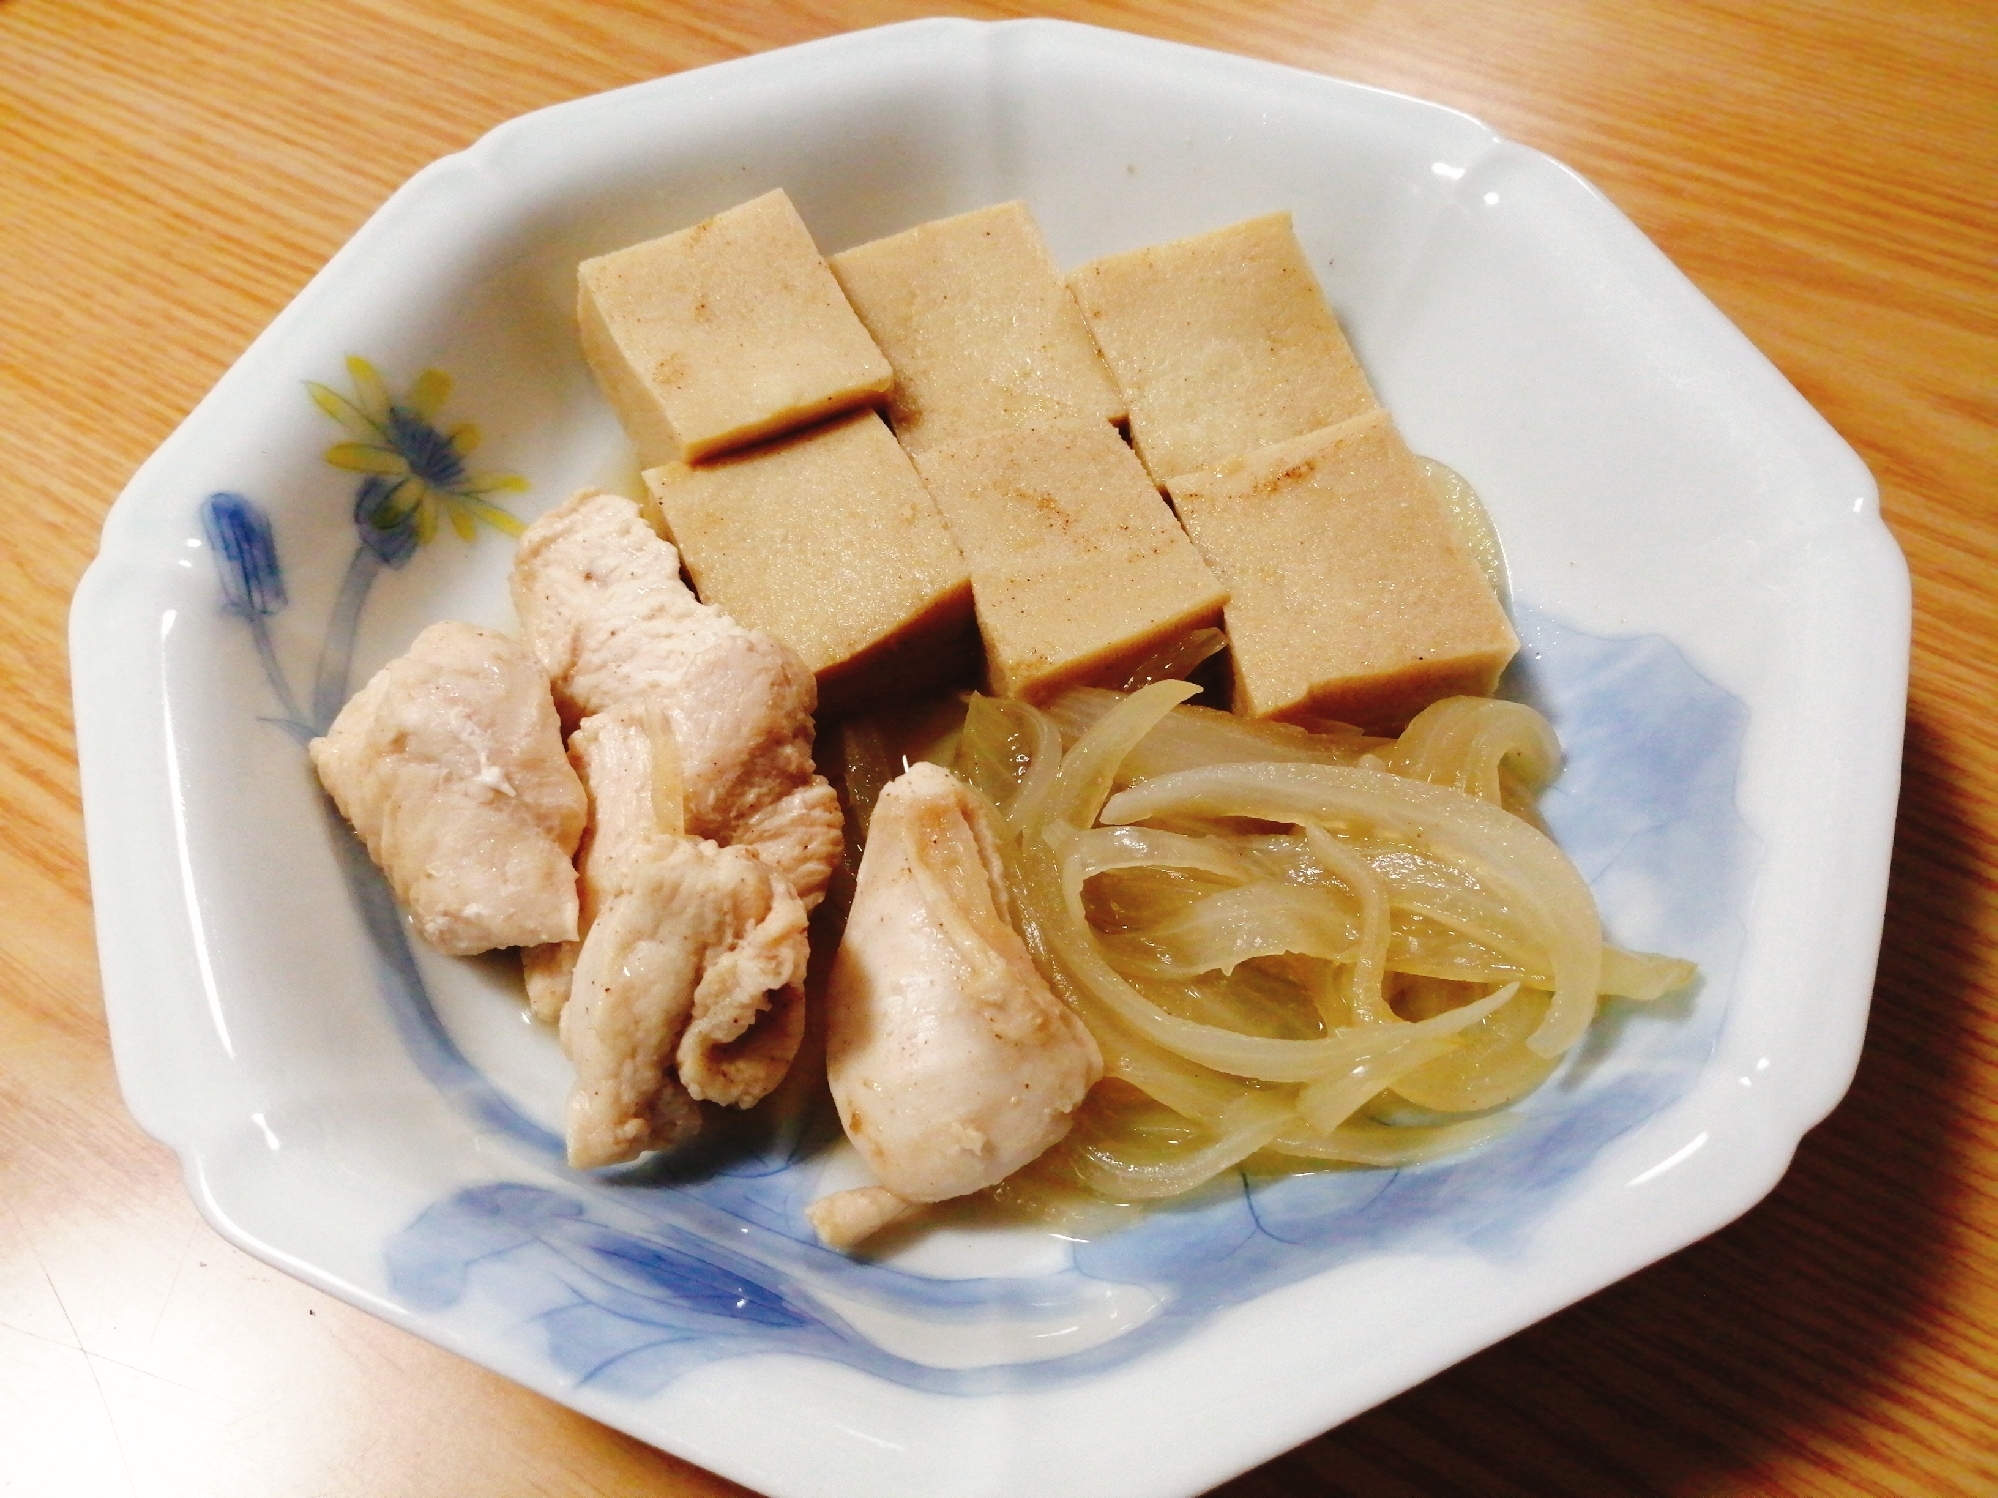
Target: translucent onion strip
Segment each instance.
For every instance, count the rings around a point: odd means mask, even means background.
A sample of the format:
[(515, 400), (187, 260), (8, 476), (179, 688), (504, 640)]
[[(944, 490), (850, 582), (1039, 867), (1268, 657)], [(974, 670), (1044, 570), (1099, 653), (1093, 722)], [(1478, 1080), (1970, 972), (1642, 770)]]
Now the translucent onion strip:
[(1404, 1073), (1389, 1085), (1406, 1101), (1439, 1112), (1475, 1112), (1502, 1106), (1515, 1101), (1541, 1084), (1557, 1064), (1557, 1058), (1542, 1057), (1528, 1048), (1526, 1041), (1544, 1014), (1548, 1000), (1546, 992), (1526, 991), (1512, 1004), (1462, 1032), (1455, 1047), (1430, 1063)]
[[(1522, 972), (1541, 976), (1551, 971), (1547, 948), (1534, 929), (1523, 927), (1516, 911), (1482, 891), (1454, 890), (1434, 884), (1402, 882), (1389, 869), (1389, 904), (1404, 916), (1453, 933), (1476, 946), (1495, 953)], [(1401, 922), (1400, 927), (1411, 936), (1425, 928), (1414, 922)], [(1379, 871), (1384, 865), (1378, 861), (1374, 865)]]
[[(1338, 844), (1364, 859), (1386, 884), (1388, 904), (1403, 919), (1395, 920), (1393, 952), (1405, 951), (1405, 935), (1437, 926), (1454, 932), (1485, 951), (1501, 955), (1505, 971), (1498, 981), (1547, 971), (1547, 956), (1534, 941), (1523, 940), (1519, 919), (1465, 872), (1400, 844), (1346, 833)], [(1301, 883), (1321, 884), (1333, 875), (1303, 837), (1264, 835), (1226, 839), (1248, 864), (1274, 876)], [(1400, 969), (1400, 959), (1392, 955), (1388, 966)], [(1428, 925), (1411, 924), (1409, 915)]]
[(1185, 977), (1213, 971), (1229, 974), (1242, 963), (1257, 958), (1293, 954), (1337, 962), (1351, 961), (1359, 936), (1345, 914), (1318, 893), (1289, 886), (1263, 884), (1221, 891), (1197, 900), (1185, 910), (1156, 923), (1135, 927), (1106, 945), (1119, 968), (1165, 977)]
[(1406, 1074), (1460, 1047), (1461, 1043), (1455, 1036), (1431, 1036), (1359, 1064), (1343, 1075), (1324, 1077), (1300, 1089), (1296, 1113), (1312, 1128), (1327, 1133), (1339, 1127), (1379, 1092), (1395, 1085)]
[(1071, 972), (1079, 988), (1153, 1043), (1214, 1069), (1239, 1076), (1286, 1082), (1304, 1081), (1356, 1064), (1385, 1044), (1372, 1029), (1354, 1038), (1341, 1037), (1312, 1041), (1267, 1039), (1179, 1018), (1156, 1006), (1111, 966), (1086, 923), (1079, 900), (1072, 906), (1062, 898), (1062, 880), (1051, 850), (1034, 848), (1031, 838), (1021, 850), (1020, 906), (1032, 912), (1049, 952)]
[(1403, 1167), (1419, 1164), (1474, 1148), (1510, 1130), (1516, 1122), (1513, 1115), (1498, 1113), (1438, 1126), (1394, 1126), (1356, 1120), (1328, 1133), (1313, 1131), (1300, 1119), (1288, 1125), (1273, 1138), (1266, 1148), (1269, 1153), (1334, 1162), (1382, 1167)]
[[(1363, 755), (1390, 747), (1394, 741), (1354, 733), (1312, 733), (1298, 727), (1255, 720), (1191, 704), (1179, 707), (1156, 724), (1127, 754), (1118, 775), (1122, 783), (1172, 771), (1223, 763), (1280, 762), (1355, 764)], [(1076, 688), (1063, 693), (1048, 704), (1047, 712), (1066, 740), (1074, 743), (1128, 698), (1110, 689)]]
[(1561, 764), (1561, 749), (1547, 720), (1529, 707), (1511, 701), (1455, 696), (1430, 705), (1412, 720), (1385, 761), (1398, 774), (1463, 791), (1495, 805), (1504, 805), (1500, 768), (1507, 763), (1526, 788), (1536, 792), (1551, 781)]
[[(1104, 1056), (1106, 1076), (1121, 1079), (1187, 1118), (1217, 1128), (1232, 1104), (1244, 1094), (1244, 1084), (1238, 1079), (1189, 1062), (1142, 1039), (1127, 1028), (1100, 1014), (1091, 1018), (1090, 1027)], [(1295, 1094), (1287, 1090), (1279, 1094), (1288, 1101)]]
[(1574, 867), (1550, 839), (1516, 817), (1462, 792), (1372, 770), (1320, 765), (1266, 764), (1222, 766), (1161, 776), (1119, 793), (1103, 809), (1103, 820), (1116, 825), (1181, 812), (1333, 826), (1361, 823), (1405, 838), (1418, 849), (1467, 863), (1479, 880), (1539, 926), (1551, 961), (1555, 995), (1546, 1018), (1527, 1043), (1542, 1056), (1561, 1055), (1578, 1040), (1594, 1016), (1602, 962), (1600, 926), (1592, 895)]
[(1484, 1016), (1491, 999), (1420, 1023), (1362, 1026), (1318, 1040), (1282, 1040), (1254, 1036), (1173, 1016), (1151, 1001), (1112, 967), (1087, 926), (1079, 901), (1072, 905), (1060, 899), (1058, 875), (1044, 865), (1036, 870), (1033, 849), (1024, 850), (1021, 905), (1032, 910), (1050, 951), (1067, 968), (1088, 998), (1102, 1003), (1140, 1035), (1158, 1045), (1218, 1071), (1266, 1081), (1303, 1082), (1349, 1070), (1421, 1032), (1450, 1034)]
[(974, 694), (969, 703), (956, 757), (956, 771), (993, 804), (1007, 830), (1014, 834), (1036, 821), (1060, 767), (1063, 752), (1059, 731), (1046, 716), (1024, 703)]
[[(1260, 1152), (1263, 1159), (1403, 1167), (1472, 1148), (1513, 1126), (1499, 1108), (1540, 1084), (1593, 1018), (1598, 993), (1652, 998), (1692, 979), (1692, 964), (1604, 947), (1593, 898), (1571, 863), (1534, 823), (1531, 795), (1558, 767), (1559, 751), (1543, 719), (1522, 705), (1463, 698), (1434, 705), (1397, 741), (1263, 724), (1184, 705), (1192, 686), (1162, 679), (1128, 695), (1080, 688), (1061, 695), (1045, 714), (1025, 704), (973, 698), (958, 749), (959, 767), (1003, 809), (1000, 843), (1020, 930), (1049, 983), (1090, 1025), (1115, 1088), (1093, 1097), (1072, 1135), (1036, 1168), (1124, 1203), (1180, 1194)], [(1428, 1112), (1412, 1121), (1378, 1111), (1405, 1102)], [(1143, 670), (1186, 670), (1164, 655)], [(1244, 822), (1294, 830), (1246, 832)]]
[(1303, 828), (1307, 843), (1320, 863), (1354, 894), (1359, 906), (1360, 932), (1346, 984), (1346, 997), (1355, 1018), (1364, 1024), (1394, 1024), (1397, 1019), (1388, 1006), (1383, 989), (1390, 934), (1389, 908), (1385, 885), (1366, 861), (1339, 845), (1320, 826), (1308, 825)]
[(1264, 1147), (1284, 1128), (1292, 1116), (1288, 1100), (1278, 1095), (1252, 1092), (1241, 1095), (1227, 1108), (1215, 1126), (1216, 1137), (1201, 1146), (1173, 1153), (1168, 1158), (1150, 1158), (1104, 1131), (1077, 1130), (1082, 1135), (1069, 1149), (1069, 1166), (1090, 1189), (1113, 1200), (1157, 1200), (1190, 1192)]
[(1203, 628), (1192, 631), (1144, 660), (1129, 673), (1123, 684), (1123, 691), (1131, 692), (1160, 681), (1185, 679), (1204, 662), (1227, 648), (1227, 636), (1219, 629)]
[[(1104, 1058), (1105, 1075), (1128, 1082), (1156, 1100), (1194, 1120), (1214, 1125), (1244, 1088), (1241, 1081), (1172, 1053), (1121, 1022), (1106, 1006), (1095, 1001), (1054, 953), (1048, 938), (1047, 917), (1060, 909), (1037, 899), (1017, 860), (1011, 867), (1015, 911), (1023, 939), (1055, 993), (1085, 1018)], [(1023, 849), (1017, 844), (1011, 851), (1016, 857)]]
[(1118, 770), (1133, 748), (1178, 705), (1198, 691), (1191, 683), (1159, 682), (1129, 695), (1107, 713), (1063, 756), (1045, 804), (1037, 810), (1035, 821), (1053, 833), (1058, 823), (1075, 832), (1093, 827), (1113, 787)]
[(1396, 973), (1431, 978), (1489, 984), (1518, 980), (1537, 988), (1552, 989), (1544, 961), (1534, 960), (1531, 966), (1524, 965), (1509, 952), (1484, 943), (1475, 937), (1414, 912), (1400, 911), (1395, 921), (1389, 948), (1388, 967)]
[(1117, 870), (1149, 866), (1198, 871), (1230, 883), (1246, 884), (1256, 879), (1256, 871), (1229, 847), (1218, 841), (1149, 828), (1124, 826), (1094, 829), (1078, 833), (1070, 846), (1068, 866), (1079, 884), (1101, 874)]
[(1699, 970), (1693, 962), (1650, 953), (1632, 951), (1605, 945), (1603, 956), (1603, 973), (1600, 990), (1603, 994), (1643, 1001), (1655, 1000), (1692, 982)]
[(849, 806), (863, 844), (870, 826), (873, 808), (881, 790), (901, 771), (890, 754), (879, 725), (870, 719), (851, 719), (840, 725), (839, 733), (843, 780)]
[[(1158, 972), (1134, 965), (1126, 974), (1144, 997), (1164, 1011), (1192, 1022), (1276, 1040), (1318, 1039), (1329, 1032), (1314, 991), (1271, 972), (1269, 963), (1300, 959), (1267, 959), (1227, 977), (1214, 973)], [(1123, 973), (1128, 952), (1109, 951), (1113, 967)]]

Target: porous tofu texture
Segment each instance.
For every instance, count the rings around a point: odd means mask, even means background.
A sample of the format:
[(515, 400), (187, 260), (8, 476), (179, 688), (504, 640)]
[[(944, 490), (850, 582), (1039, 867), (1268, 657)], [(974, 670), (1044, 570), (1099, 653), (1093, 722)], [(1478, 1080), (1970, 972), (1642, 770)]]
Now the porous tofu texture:
[(834, 713), (886, 695), (920, 692), (966, 672), (976, 657), (970, 578), (958, 547), (909, 459), (877, 414), (870, 409), (797, 435), (692, 467), (676, 464), (650, 470), (644, 476), (669, 539), (677, 546), (702, 599), (748, 627), (766, 630), (796, 651), (817, 676), (821, 706)]
[(1397, 729), (1425, 705), (1448, 695), (1489, 695), (1519, 644), (1489, 583), (1385, 411), (1378, 411), (1170, 481), (1170, 492), (1188, 532), (1230, 591), (1224, 618), (1235, 668), (1235, 711), (1263, 718), (1330, 717), (1369, 728)]
[(853, 306), (897, 376), (888, 410), (897, 437), (912, 450), (1003, 426), (1090, 417), (1112, 424), (1125, 418), (1125, 402), (1025, 205), (1013, 201), (934, 222), (833, 255), (830, 265)]
[(1134, 448), (1157, 483), (1378, 409), (1376, 398), (1313, 274), (1287, 213), (1276, 213), (1182, 240), (1105, 257), (1071, 273), (1070, 287), (1129, 405), (1129, 423)]
[(1003, 696), (1035, 698), (1072, 682), (1100, 680), (1189, 630), (1214, 623), (1227, 596), (1114, 428), (1095, 419), (1039, 426), (1006, 428), (913, 454), (969, 566), (991, 688)]
[(586, 261), (579, 266), (578, 321), (585, 358), (647, 465), (702, 459), (882, 397), (892, 385), (892, 371), (848, 304), (791, 202), (780, 189), (678, 232)]

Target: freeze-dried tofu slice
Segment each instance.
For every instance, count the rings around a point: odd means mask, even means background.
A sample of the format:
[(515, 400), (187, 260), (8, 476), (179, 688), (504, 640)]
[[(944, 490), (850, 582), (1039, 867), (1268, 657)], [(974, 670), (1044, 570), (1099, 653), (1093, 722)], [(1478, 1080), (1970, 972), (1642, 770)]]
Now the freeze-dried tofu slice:
[(1188, 531), (1230, 591), (1224, 618), (1234, 661), (1236, 711), (1259, 717), (1322, 716), (1373, 728), (1397, 728), (1422, 707), (1445, 696), (1490, 694), (1519, 644), (1487, 579), (1440, 498), (1384, 411), (1260, 450), (1215, 469), (1175, 477), (1168, 486)]
[(583, 354), (646, 464), (698, 460), (881, 397), (893, 383), (890, 368), (851, 309), (788, 197), (780, 189), (678, 232), (586, 261), (579, 268), (578, 316)]
[(1132, 442), (1156, 483), (1376, 410), (1375, 396), (1313, 274), (1286, 212), (1255, 218), (1202, 235), (1099, 259), (1073, 271), (1069, 284), (1129, 404)]
[(976, 660), (969, 576), (958, 548), (912, 463), (876, 413), (867, 411), (694, 467), (678, 464), (648, 470), (644, 477), (670, 539), (676, 544), (702, 598), (749, 628), (765, 630), (795, 650), (816, 675), (822, 709), (836, 713), (889, 695), (914, 695), (944, 683)]
[(1003, 426), (1089, 417), (1112, 424), (1125, 416), (1125, 402), (1024, 203), (1010, 202), (930, 223), (833, 255), (830, 264), (853, 306), (894, 370), (896, 383), (888, 408), (897, 437), (912, 450)]
[(1003, 695), (1036, 698), (1071, 682), (1102, 678), (1193, 629), (1215, 622), (1226, 595), (1122, 439), (1105, 423), (1086, 420), (1001, 430), (915, 453), (916, 462), (967, 560), (992, 689)]

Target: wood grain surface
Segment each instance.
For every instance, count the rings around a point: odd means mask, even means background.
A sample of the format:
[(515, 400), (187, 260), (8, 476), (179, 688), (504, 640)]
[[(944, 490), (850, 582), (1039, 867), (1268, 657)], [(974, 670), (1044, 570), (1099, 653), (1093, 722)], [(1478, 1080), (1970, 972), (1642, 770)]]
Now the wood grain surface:
[[(1916, 631), (1900, 826), (1870, 1039), (1852, 1091), (1768, 1201), (1709, 1239), (1226, 1486), (1230, 1498), (1326, 1494), (1934, 1494), (1998, 1492), (1998, 1192), (1994, 843), (1998, 836), (1998, 272), (1998, 11), (1987, 0), (1665, 3), (1661, 0), (1105, 1), (1039, 11), (1293, 64), (1450, 103), (1573, 165), (1599, 185), (1746, 331), (1870, 464), (1915, 577)], [(229, 1247), (197, 1218), (171, 1153), (139, 1132), (118, 1101), (98, 988), (68, 702), (64, 615), (107, 508), (134, 468), (345, 238), (412, 171), (526, 109), (772, 47), (945, 9), (987, 19), (1027, 13), (1006, 5), (821, 0), (700, 7), (623, 0), (0, 0), (0, 713), (0, 1495), (723, 1494), (742, 1490), (580, 1417), (311, 1290)]]

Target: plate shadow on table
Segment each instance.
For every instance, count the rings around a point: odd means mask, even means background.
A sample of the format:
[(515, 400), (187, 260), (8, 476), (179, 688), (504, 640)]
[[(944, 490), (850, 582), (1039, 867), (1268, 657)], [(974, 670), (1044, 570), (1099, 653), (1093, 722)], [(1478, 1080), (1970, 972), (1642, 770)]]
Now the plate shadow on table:
[[(1948, 1295), (1943, 1280), (1959, 1249), (1967, 1104), (1961, 1085), (1975, 1006), (1967, 1001), (1977, 972), (1968, 932), (1980, 887), (1950, 744), (1919, 708), (1911, 708), (1882, 949), (1865, 1049), (1851, 1090), (1830, 1118), (1805, 1138), (1778, 1189), (1742, 1219), (1701, 1242), (1217, 1490), (1212, 1498), (1295, 1498), (1302, 1494), (1384, 1498), (1705, 1493), (1780, 1460), (1793, 1472), (1799, 1447), (1837, 1445), (1836, 1425), (1867, 1441), (1863, 1425), (1909, 1393), (1903, 1351)], [(1901, 1429), (1895, 1464), (1913, 1478), (1925, 1421)], [(1931, 1448), (1933, 1477), (1962, 1472), (1963, 1454)]]

